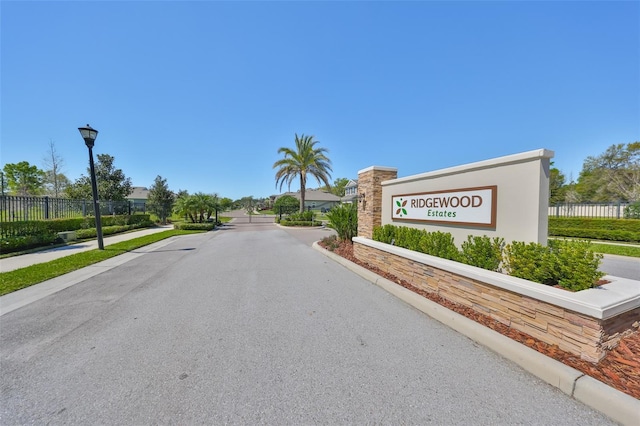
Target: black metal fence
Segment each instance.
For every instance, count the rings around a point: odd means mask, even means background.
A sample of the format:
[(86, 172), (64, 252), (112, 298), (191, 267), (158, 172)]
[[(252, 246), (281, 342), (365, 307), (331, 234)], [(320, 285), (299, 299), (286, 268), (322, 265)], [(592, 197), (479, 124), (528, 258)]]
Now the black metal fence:
[(278, 216), (278, 220), (282, 220), (283, 215), (287, 216), (291, 214), (299, 212), (299, 206), (282, 205), (275, 209)]
[[(45, 197), (17, 196), (1, 195), (0, 200), (0, 222), (24, 221), (94, 216), (93, 200), (75, 200), (59, 198)], [(101, 215), (132, 214), (140, 212), (146, 214), (146, 204), (142, 202), (126, 201), (99, 201)]]
[(611, 202), (607, 203), (565, 203), (549, 206), (549, 217), (576, 217), (599, 218), (611, 218), (620, 219), (625, 217), (625, 209), (630, 204), (623, 202)]

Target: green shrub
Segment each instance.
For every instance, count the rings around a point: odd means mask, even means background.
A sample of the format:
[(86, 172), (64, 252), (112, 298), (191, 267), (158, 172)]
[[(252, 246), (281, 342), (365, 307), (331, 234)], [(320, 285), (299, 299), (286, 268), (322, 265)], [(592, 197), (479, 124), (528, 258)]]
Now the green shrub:
[(558, 237), (577, 238), (603, 240), (633, 242), (640, 242), (640, 233), (626, 230), (593, 229), (579, 228), (573, 228), (553, 227), (549, 226), (549, 235)]
[(553, 240), (548, 243), (551, 250), (554, 263), (555, 274), (554, 278), (561, 287), (570, 290), (577, 291), (593, 287), (595, 284), (604, 274), (598, 270), (603, 255), (594, 253), (591, 249), (589, 241), (577, 241)]
[(423, 235), (419, 242), (420, 251), (427, 254), (438, 257), (451, 260), (458, 261), (460, 257), (460, 253), (456, 245), (455, 245), (453, 236), (449, 233), (442, 232), (438, 231), (434, 232), (429, 232), (423, 231)]
[(305, 212), (301, 212), (291, 213), (286, 220), (298, 222), (303, 221), (309, 221), (309, 222), (313, 221), (314, 216), (314, 212), (310, 211), (303, 211)]
[(479, 237), (477, 236), (468, 236), (466, 241), (462, 243), (460, 261), (466, 264), (493, 271), (499, 271), (502, 261), (504, 245), (504, 239), (496, 237), (492, 239), (486, 236)]
[(533, 243), (517, 242), (515, 241), (505, 247), (504, 259), (505, 269), (509, 275), (548, 285), (554, 285), (554, 270), (555, 266), (550, 254), (549, 248), (537, 243)]
[[(58, 219), (34, 221), (27, 221), (5, 222), (0, 223), (0, 233), (1, 237), (17, 236), (36, 235), (61, 232), (66, 231), (75, 231), (83, 229), (95, 228), (95, 217), (89, 217), (66, 219)], [(101, 221), (103, 226), (122, 225), (139, 225), (139, 227), (152, 226), (153, 224), (148, 214), (142, 214), (138, 215), (102, 216)]]
[(590, 243), (586, 241), (550, 241), (547, 247), (537, 243), (514, 242), (505, 248), (505, 268), (510, 275), (548, 285), (558, 285), (569, 290), (577, 291), (593, 287), (604, 274), (598, 270), (602, 255), (594, 253), (590, 248)]
[(636, 219), (621, 219), (599, 218), (563, 218), (549, 217), (549, 228), (567, 228), (588, 229), (611, 230), (628, 231), (636, 233), (640, 233), (640, 220)]
[(425, 252), (420, 247), (420, 243), (422, 239), (427, 233), (427, 231), (403, 226), (399, 226), (396, 230), (395, 245), (401, 247), (416, 251)]
[(357, 234), (358, 223), (357, 210), (357, 205), (353, 204), (341, 204), (332, 208), (326, 215), (330, 222), (329, 226), (336, 230), (339, 239), (346, 241), (351, 241)]
[(47, 234), (17, 236), (4, 238), (0, 240), (0, 253), (3, 254), (12, 253), (42, 246), (53, 244), (61, 241), (57, 235), (53, 233)]
[[(118, 233), (124, 232), (136, 228), (131, 225), (113, 225), (111, 226), (103, 226), (102, 229), (103, 236), (112, 235)], [(82, 229), (75, 231), (78, 239), (84, 239), (93, 238), (97, 237), (97, 232), (96, 228), (90, 228), (88, 229)]]
[(279, 223), (283, 226), (302, 226), (306, 227), (311, 226), (319, 226), (323, 223), (322, 222), (316, 221), (294, 221), (286, 219), (282, 219)]
[(501, 263), (504, 272), (516, 277), (548, 285), (559, 285), (564, 288), (575, 291), (591, 288), (604, 274), (598, 270), (602, 255), (593, 252), (588, 241), (552, 241), (546, 246), (536, 243), (513, 242), (505, 247), (503, 238), (496, 238), (469, 236), (462, 246), (462, 250), (458, 250), (450, 233), (432, 232), (413, 228), (390, 225), (374, 227), (373, 234), (374, 240), (443, 258), (458, 261), (492, 271), (499, 271)]
[(397, 227), (390, 224), (386, 224), (386, 225), (374, 227), (373, 231), (372, 240), (379, 241), (388, 244), (395, 244), (395, 240)]
[(632, 203), (625, 207), (624, 212), (624, 218), (627, 219), (640, 219), (640, 201), (639, 201)]
[(181, 222), (179, 223), (175, 223), (174, 226), (175, 229), (184, 230), (193, 230), (210, 231), (214, 229), (217, 223), (210, 222), (202, 223), (197, 223)]

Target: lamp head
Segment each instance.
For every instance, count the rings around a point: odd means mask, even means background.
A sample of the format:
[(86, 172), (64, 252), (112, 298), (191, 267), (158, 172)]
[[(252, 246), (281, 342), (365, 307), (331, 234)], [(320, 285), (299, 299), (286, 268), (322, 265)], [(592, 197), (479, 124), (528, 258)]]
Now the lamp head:
[(88, 124), (87, 123), (86, 127), (82, 127), (78, 128), (84, 140), (87, 147), (89, 148), (93, 148), (96, 137), (97, 137), (98, 131), (94, 129)]

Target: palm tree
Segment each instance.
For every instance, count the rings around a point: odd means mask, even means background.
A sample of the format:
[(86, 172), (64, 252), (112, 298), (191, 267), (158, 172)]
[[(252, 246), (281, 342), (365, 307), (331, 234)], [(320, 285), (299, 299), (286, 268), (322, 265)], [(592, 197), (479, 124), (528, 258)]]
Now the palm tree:
[(319, 184), (323, 183), (330, 186), (330, 172), (332, 171), (330, 159), (325, 154), (329, 151), (325, 148), (316, 148), (315, 145), (320, 141), (314, 140), (314, 136), (306, 136), (303, 134), (299, 137), (295, 133), (295, 149), (284, 147), (278, 149), (279, 154), (284, 153), (284, 157), (274, 163), (273, 168), (278, 168), (276, 175), (276, 188), (280, 183), (280, 191), (284, 183), (290, 184), (296, 177), (300, 177), (300, 212), (304, 211), (305, 196), (307, 177), (308, 174), (316, 178)]

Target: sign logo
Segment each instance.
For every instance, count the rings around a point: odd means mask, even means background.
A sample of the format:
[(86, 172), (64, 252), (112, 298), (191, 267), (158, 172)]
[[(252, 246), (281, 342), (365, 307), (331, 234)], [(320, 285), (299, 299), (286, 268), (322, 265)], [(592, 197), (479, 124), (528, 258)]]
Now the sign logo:
[(486, 186), (488, 187), (469, 188), (410, 194), (392, 195), (392, 221), (414, 221), (464, 225), (495, 228), (496, 220), (497, 186)]

